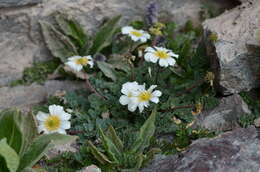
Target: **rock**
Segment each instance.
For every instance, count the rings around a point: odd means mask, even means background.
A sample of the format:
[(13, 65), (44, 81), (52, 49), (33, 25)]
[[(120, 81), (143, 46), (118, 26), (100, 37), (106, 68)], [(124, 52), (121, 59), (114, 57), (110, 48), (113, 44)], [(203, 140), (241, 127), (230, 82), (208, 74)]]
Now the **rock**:
[[(252, 51), (249, 49), (247, 47), (248, 42), (256, 42), (255, 32), (259, 28), (260, 24), (259, 12), (260, 10), (260, 1), (257, 0), (253, 1), (253, 0), (248, 3), (244, 3), (240, 6), (232, 10), (228, 11), (221, 15), (213, 19), (208, 19), (203, 23), (203, 27), (205, 31), (205, 35), (209, 38), (207, 41), (209, 46), (208, 47), (208, 53), (211, 58), (212, 64), (212, 68), (216, 75), (216, 86), (219, 91), (225, 95), (236, 93), (243, 91), (247, 91), (253, 88), (256, 88), (260, 86), (260, 74), (259, 76), (260, 68), (260, 55), (256, 51)], [(217, 36), (217, 40), (210, 40), (210, 35), (214, 34)]]
[(4, 87), (0, 88), (0, 110), (1, 110), (14, 107), (19, 108), (25, 111), (33, 105), (43, 102), (48, 96), (52, 95), (57, 91), (63, 90), (68, 91), (76, 90), (77, 89), (82, 88), (84, 87), (82, 83), (78, 82), (66, 81), (48, 81), (43, 85), (33, 84), (29, 86), (19, 86), (10, 88), (8, 87)]
[[(30, 66), (36, 61), (40, 61), (50, 59), (51, 55), (45, 46), (39, 26), (39, 20), (50, 20), (51, 16), (57, 11), (65, 12), (74, 17), (79, 21), (86, 30), (90, 30), (90, 34), (107, 18), (122, 14), (122, 20), (121, 25), (125, 25), (132, 20), (141, 19), (144, 15), (146, 7), (150, 0), (99, 0), (45, 0), (34, 6), (28, 6), (21, 8), (5, 8), (0, 10), (0, 66), (0, 87), (6, 86), (11, 81), (21, 78), (23, 69), (26, 67)], [(176, 22), (177, 24), (182, 25), (188, 20), (191, 20), (195, 23), (200, 22), (200, 13), (203, 0), (156, 0), (159, 4), (162, 17)], [(0, 0), (0, 2), (10, 4), (15, 3), (36, 2), (40, 2), (40, 0)], [(218, 3), (220, 8), (224, 6), (220, 6), (226, 3)]]
[(254, 124), (256, 127), (260, 127), (260, 118), (258, 118), (254, 120)]
[(0, 0), (0, 8), (11, 7), (15, 7), (28, 5), (32, 5), (42, 2), (42, 0)]
[(240, 128), (233, 131), (222, 134), (216, 138), (208, 139), (206, 138), (197, 140), (190, 145), (187, 150), (182, 153), (175, 155), (169, 156), (148, 166), (148, 167), (142, 170), (142, 172), (171, 172), (175, 171), (182, 172), (259, 172), (260, 166), (260, 145), (259, 132), (254, 127), (250, 127), (246, 129)]
[(243, 115), (246, 115), (251, 113), (248, 106), (238, 94), (234, 94), (234, 95), (222, 98), (219, 105), (215, 108), (211, 110), (203, 112), (195, 117), (195, 122), (193, 126), (194, 127), (200, 127), (205, 128), (209, 130), (216, 131), (227, 131), (237, 127), (238, 125), (237, 121), (239, 120), (237, 119)]
[(76, 141), (71, 142), (73, 143), (68, 143), (63, 145), (59, 145), (54, 147), (47, 152), (46, 154), (49, 159), (55, 158), (56, 157), (62, 153), (69, 152), (73, 152), (73, 153), (77, 152), (76, 143)]

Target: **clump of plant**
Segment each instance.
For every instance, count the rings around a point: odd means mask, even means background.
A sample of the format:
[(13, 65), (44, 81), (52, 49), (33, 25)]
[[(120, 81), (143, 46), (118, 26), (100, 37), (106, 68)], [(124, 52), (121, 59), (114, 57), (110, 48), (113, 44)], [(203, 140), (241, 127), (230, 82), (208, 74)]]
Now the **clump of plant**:
[(144, 150), (149, 147), (151, 137), (154, 135), (155, 129), (156, 110), (154, 110), (151, 115), (146, 121), (141, 128), (133, 144), (126, 146), (118, 136), (116, 132), (111, 125), (106, 133), (106, 134), (99, 128), (101, 140), (103, 147), (104, 151), (99, 150), (92, 142), (88, 142), (90, 150), (93, 155), (97, 160), (102, 168), (105, 172), (114, 171), (130, 172), (133, 171), (133, 172), (137, 171), (146, 163), (153, 158), (154, 154), (161, 151), (157, 149)]
[[(100, 166), (101, 170), (114, 171), (131, 170), (136, 171), (144, 165), (149, 156), (148, 150), (155, 145), (161, 145), (154, 141), (149, 147), (149, 143), (153, 134), (155, 140), (164, 135), (177, 134), (179, 142), (172, 144), (175, 148), (183, 149), (189, 144), (191, 139), (208, 135), (201, 132), (197, 135), (188, 132), (196, 115), (203, 110), (212, 108), (218, 104), (213, 88), (214, 74), (209, 71), (209, 62), (207, 58), (204, 44), (197, 36), (196, 31), (191, 27), (181, 33), (176, 30), (176, 26), (173, 22), (162, 23), (151, 19), (157, 15), (150, 8), (149, 14), (150, 18), (146, 24), (141, 21), (135, 21), (120, 29), (116, 24), (119, 20), (119, 16), (109, 21), (95, 34), (94, 38), (90, 38), (76, 21), (69, 17), (59, 14), (55, 18), (56, 26), (45, 22), (41, 22), (42, 29), (46, 44), (54, 56), (60, 58), (65, 67), (86, 83), (86, 89), (68, 93), (60, 98), (59, 104), (72, 111), (71, 128), (67, 133), (80, 136), (79, 144), (86, 148), (85, 155), (79, 154), (65, 158), (79, 165), (74, 168), (80, 168), (79, 166), (95, 164)], [(156, 106), (157, 108), (157, 121), (153, 115), (148, 117)], [(136, 140), (136, 132), (141, 128), (139, 135)], [(94, 159), (89, 156), (90, 153), (94, 155)], [(101, 137), (102, 145), (98, 144)], [(88, 140), (88, 146), (84, 145)]]
[(48, 75), (52, 74), (57, 68), (58, 67), (60, 63), (58, 60), (54, 59), (55, 60), (50, 60), (48, 61), (35, 63), (32, 67), (25, 68), (24, 72), (23, 70), (23, 75), (22, 79), (13, 81), (10, 85), (12, 86), (21, 85), (30, 84), (34, 82), (39, 83), (43, 83), (48, 77)]
[(0, 124), (1, 128), (0, 133), (0, 172), (9, 172), (35, 171), (32, 167), (42, 158), (47, 151), (56, 145), (64, 144), (73, 141), (77, 137), (73, 136), (64, 135), (56, 133), (41, 135), (38, 134), (37, 130), (37, 126), (33, 117), (31, 114), (26, 115), (14, 110), (7, 110), (0, 112)]

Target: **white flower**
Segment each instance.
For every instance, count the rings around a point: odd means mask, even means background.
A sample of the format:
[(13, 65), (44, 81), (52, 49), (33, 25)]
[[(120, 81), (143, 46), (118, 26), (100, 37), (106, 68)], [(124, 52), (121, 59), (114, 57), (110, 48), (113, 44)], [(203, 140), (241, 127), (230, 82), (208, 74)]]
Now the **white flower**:
[(119, 102), (123, 105), (128, 105), (128, 110), (132, 112), (134, 112), (137, 108), (138, 107), (140, 112), (144, 111), (144, 107), (148, 107), (150, 101), (156, 103), (160, 102), (159, 101), (159, 97), (162, 95), (161, 91), (155, 90), (156, 91), (152, 91), (157, 87), (156, 85), (152, 85), (147, 91), (145, 88), (145, 84), (141, 85), (140, 85), (136, 82), (128, 82), (124, 84), (123, 85), (121, 91), (124, 95), (121, 96), (119, 100)]
[(76, 71), (78, 71), (82, 70), (83, 66), (89, 65), (92, 68), (94, 64), (93, 60), (91, 56), (82, 56), (84, 57), (78, 56), (73, 56), (69, 58), (68, 57), (68, 62), (64, 63), (67, 65), (71, 68)]
[(162, 94), (161, 91), (157, 90), (153, 91), (157, 86), (158, 85), (152, 85), (147, 91), (145, 88), (145, 84), (144, 84), (140, 86), (142, 87), (138, 90), (138, 93), (137, 98), (132, 101), (135, 101), (133, 106), (135, 105), (137, 107), (132, 107), (134, 108), (133, 109), (138, 107), (140, 112), (142, 112), (144, 109), (144, 107), (148, 107), (150, 101), (157, 104), (159, 102), (159, 98)]
[(176, 62), (174, 58), (173, 57), (177, 58), (180, 56), (174, 53), (170, 50), (162, 47), (147, 47), (145, 50), (146, 53), (145, 53), (144, 57), (147, 62), (157, 63), (158, 59), (159, 61), (159, 65), (163, 67), (173, 66)]
[[(128, 110), (134, 112), (136, 108), (135, 105), (133, 105), (134, 99), (136, 99), (136, 96), (138, 93), (139, 88), (141, 88), (140, 85), (139, 86), (137, 82), (128, 82), (122, 85), (121, 93), (124, 94), (120, 97), (119, 102), (123, 105), (128, 105)], [(132, 108), (134, 108), (135, 106), (135, 109)]]
[(87, 166), (86, 168), (79, 172), (101, 172), (101, 169), (99, 168), (95, 165), (89, 165), (91, 166)]
[(70, 124), (69, 120), (71, 117), (71, 115), (65, 112), (62, 106), (56, 105), (52, 105), (50, 106), (49, 107), (49, 114), (47, 113), (41, 112), (41, 111), (37, 113), (36, 118), (38, 122), (38, 129), (39, 133), (43, 131), (45, 133), (43, 134), (53, 133), (58, 132), (56, 133), (66, 134), (66, 132), (65, 130), (70, 128), (71, 124)]
[(150, 34), (149, 35), (146, 31), (134, 29), (134, 28), (130, 26), (126, 26), (121, 29), (122, 34), (124, 34), (130, 36), (132, 40), (136, 42), (137, 41), (141, 41), (143, 43), (147, 41), (151, 37)]

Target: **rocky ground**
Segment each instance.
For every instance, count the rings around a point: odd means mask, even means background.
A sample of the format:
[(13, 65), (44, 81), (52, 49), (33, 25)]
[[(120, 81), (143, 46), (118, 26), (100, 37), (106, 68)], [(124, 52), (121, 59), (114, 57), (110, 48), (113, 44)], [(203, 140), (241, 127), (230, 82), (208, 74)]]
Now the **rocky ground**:
[[(260, 86), (260, 61), (259, 44), (255, 37), (255, 31), (260, 25), (260, 0), (254, 0), (158, 0), (163, 18), (173, 20), (180, 25), (184, 25), (189, 19), (198, 25), (203, 22), (205, 39), (208, 43), (207, 51), (211, 59), (212, 68), (216, 76), (216, 88), (223, 97), (219, 106), (210, 111), (204, 112), (198, 116), (194, 126), (200, 126), (217, 132), (230, 131), (212, 139), (201, 139), (196, 141), (181, 154), (157, 159), (143, 171), (147, 172), (152, 171), (168, 172), (173, 171), (210, 172), (214, 171), (237, 172), (260, 172), (260, 149), (259, 130), (253, 127), (242, 129), (237, 125), (237, 119), (242, 115), (246, 115), (251, 113), (247, 105), (237, 93), (250, 90)], [(48, 60), (52, 58), (44, 43), (38, 24), (39, 20), (48, 20), (57, 10), (64, 11), (78, 19), (82, 25), (92, 33), (106, 18), (119, 14), (123, 15), (122, 25), (129, 21), (142, 17), (148, 0), (79, 0), (75, 1), (69, 0), (0, 0), (0, 109), (15, 107), (28, 111), (31, 106), (42, 102), (50, 95), (63, 90), (72, 90), (83, 87), (83, 83), (50, 80), (42, 84), (38, 84), (10, 87), (11, 82), (21, 78), (23, 70), (35, 62)], [(210, 1), (213, 8), (225, 12), (218, 16), (204, 21), (204, 12), (202, 7)], [(212, 42), (211, 35), (217, 35), (216, 39)]]

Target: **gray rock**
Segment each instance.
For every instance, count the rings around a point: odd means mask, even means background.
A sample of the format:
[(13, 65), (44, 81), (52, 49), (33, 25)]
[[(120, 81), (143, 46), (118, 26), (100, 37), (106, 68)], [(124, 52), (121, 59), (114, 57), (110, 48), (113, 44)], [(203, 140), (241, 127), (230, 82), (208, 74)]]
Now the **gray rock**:
[(63, 91), (61, 90), (70, 91), (75, 90), (81, 88), (83, 88), (83, 83), (78, 82), (66, 81), (56, 81), (52, 80), (54, 81), (48, 81), (43, 85), (31, 84), (33, 85), (27, 86), (20, 86), (9, 88), (11, 87), (4, 87), (0, 88), (0, 110), (8, 108), (13, 108), (11, 107), (19, 108), (25, 111), (33, 105), (40, 103), (46, 100), (48, 96), (52, 95), (57, 91)]
[(37, 4), (43, 1), (41, 0), (0, 0), (0, 8), (11, 7), (15, 7), (28, 5), (32, 5)]
[(220, 100), (220, 104), (215, 108), (211, 110), (203, 112), (195, 117), (195, 122), (193, 127), (200, 127), (208, 129), (214, 131), (226, 131), (231, 130), (237, 127), (238, 125), (237, 121), (239, 120), (237, 119), (243, 115), (246, 115), (251, 113), (248, 106), (239, 95), (236, 94), (231, 96), (225, 97)]
[[(5, 8), (0, 10), (0, 86), (6, 86), (10, 81), (18, 79), (22, 76), (22, 72), (25, 67), (31, 66), (34, 61), (40, 61), (50, 59), (51, 55), (44, 45), (38, 22), (40, 20), (49, 20), (52, 14), (57, 11), (65, 12), (74, 17), (81, 23), (86, 30), (90, 30), (90, 34), (103, 22), (105, 18), (109, 18), (121, 14), (122, 16), (122, 20), (121, 25), (125, 25), (132, 20), (141, 19), (144, 15), (146, 6), (151, 0), (100, 0), (44, 0), (43, 2), (35, 6), (28, 6), (21, 8)], [(182, 26), (187, 20), (191, 20), (195, 23), (200, 23), (200, 13), (203, 0), (156, 0), (159, 4), (161, 11), (162, 18), (173, 21)], [(2, 2), (18, 2), (17, 0), (6, 0)], [(224, 3), (214, 3), (218, 4), (218, 8), (222, 8)], [(24, 0), (19, 2), (29, 2)]]
[(207, 20), (203, 24), (205, 35), (209, 38), (211, 34), (217, 34), (217, 40), (215, 41), (208, 39), (208, 53), (212, 60), (212, 68), (216, 75), (216, 85), (219, 91), (226, 95), (236, 93), (243, 91), (247, 91), (260, 86), (260, 74), (259, 76), (260, 68), (260, 55), (255, 51), (253, 51), (247, 46), (248, 42), (256, 42), (255, 32), (259, 28), (260, 24), (259, 12), (260, 10), (260, 1), (256, 0), (249, 3), (244, 3), (240, 6), (223, 14), (216, 18)]
[(207, 172), (259, 172), (260, 166), (260, 145), (259, 132), (254, 127), (250, 127), (246, 129), (239, 128), (233, 131), (222, 134), (216, 138), (208, 139), (200, 139), (194, 142), (190, 145), (186, 151), (177, 155), (169, 156), (159, 161), (155, 162), (146, 168), (141, 171), (144, 172)]

